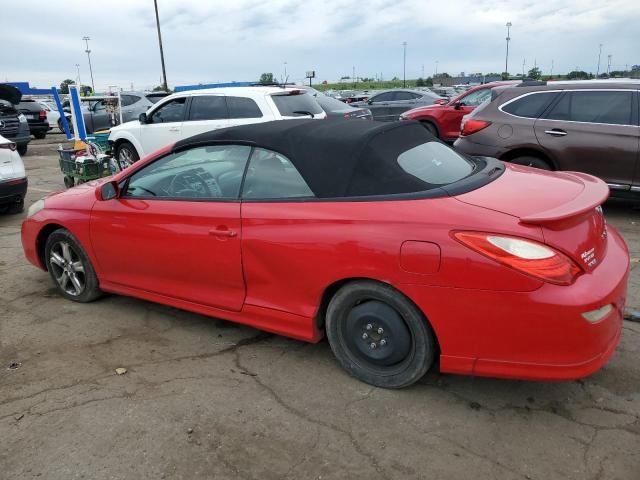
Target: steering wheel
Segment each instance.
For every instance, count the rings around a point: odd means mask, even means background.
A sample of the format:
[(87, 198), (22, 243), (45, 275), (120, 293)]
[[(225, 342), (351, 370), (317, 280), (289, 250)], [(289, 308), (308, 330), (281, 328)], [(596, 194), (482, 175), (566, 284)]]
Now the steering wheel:
[[(177, 197), (195, 198), (200, 196), (211, 197), (212, 195), (209, 187), (205, 181), (195, 171), (191, 170), (192, 171), (183, 172), (178, 174), (173, 177), (168, 188), (169, 195)], [(191, 182), (194, 178), (202, 188), (202, 191), (194, 189)]]

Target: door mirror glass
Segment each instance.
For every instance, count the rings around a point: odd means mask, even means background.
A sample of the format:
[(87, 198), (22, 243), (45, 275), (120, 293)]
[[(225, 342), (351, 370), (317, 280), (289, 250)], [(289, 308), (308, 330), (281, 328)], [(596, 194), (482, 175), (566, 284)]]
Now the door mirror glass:
[(139, 117), (138, 117), (140, 124), (146, 124), (147, 122), (147, 120), (146, 113), (140, 113)]
[(463, 106), (464, 106), (464, 102), (460, 101), (458, 101), (454, 103), (454, 107), (457, 111), (458, 110)]
[(117, 182), (113, 181), (104, 184), (99, 187), (99, 200), (104, 201), (110, 200), (118, 197), (119, 188)]

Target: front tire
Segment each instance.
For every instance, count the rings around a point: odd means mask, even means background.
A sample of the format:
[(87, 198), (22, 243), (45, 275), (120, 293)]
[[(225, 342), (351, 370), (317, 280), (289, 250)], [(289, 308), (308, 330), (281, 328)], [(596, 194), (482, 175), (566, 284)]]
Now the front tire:
[(72, 234), (64, 229), (57, 229), (47, 239), (45, 246), (45, 258), (48, 271), (58, 290), (66, 299), (81, 303), (87, 303), (95, 300), (102, 295), (95, 271), (86, 253)]
[(435, 335), (425, 317), (410, 300), (390, 286), (372, 281), (363, 280), (350, 283), (341, 288), (330, 301), (326, 317), (326, 332), (332, 350), (341, 366), (357, 379), (372, 385), (385, 388), (400, 388), (408, 386), (421, 379), (431, 366), (435, 357), (436, 347)]
[(46, 132), (37, 132), (33, 134), (36, 139), (45, 139), (46, 137)]
[(134, 163), (139, 160), (139, 156), (134, 146), (130, 143), (125, 141), (119, 144), (116, 150), (116, 158), (118, 163), (121, 170), (130, 166)]
[(433, 123), (426, 121), (421, 122), (421, 123), (428, 132), (432, 134), (435, 138), (440, 138), (436, 127)]

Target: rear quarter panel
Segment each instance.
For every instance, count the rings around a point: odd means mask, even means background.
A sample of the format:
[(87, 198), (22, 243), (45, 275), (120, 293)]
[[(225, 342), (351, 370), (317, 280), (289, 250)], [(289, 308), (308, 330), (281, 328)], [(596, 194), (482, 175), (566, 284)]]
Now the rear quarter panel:
[[(542, 240), (540, 228), (519, 225), (516, 218), (504, 214), (466, 205), (449, 198), (410, 201), (250, 203), (242, 203), (242, 255), (247, 292), (246, 303), (289, 312), (308, 317), (315, 314), (324, 291), (336, 281), (354, 278), (370, 278), (391, 284), (402, 290), (402, 284), (413, 284), (513, 291), (530, 291), (540, 287), (541, 282), (503, 267), (463, 246), (451, 238), (452, 229), (500, 231)], [(439, 268), (433, 274), (409, 273), (400, 266), (400, 250), (403, 243), (410, 240), (432, 242), (439, 246), (441, 253)]]

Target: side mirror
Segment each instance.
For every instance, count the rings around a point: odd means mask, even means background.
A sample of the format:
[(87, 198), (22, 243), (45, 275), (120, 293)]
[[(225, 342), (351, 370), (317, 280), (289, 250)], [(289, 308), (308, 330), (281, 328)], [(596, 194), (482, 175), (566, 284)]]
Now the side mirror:
[(374, 102), (373, 101), (369, 99), (368, 101), (367, 99), (367, 104), (370, 105)]
[(119, 187), (117, 181), (111, 181), (104, 184), (99, 187), (98, 196), (98, 200), (105, 201), (110, 200), (118, 197), (119, 193)]
[(457, 111), (458, 110), (465, 104), (463, 102), (459, 101), (457, 102), (455, 102), (454, 107)]
[(147, 118), (146, 113), (140, 113), (138, 119), (141, 124), (146, 124), (147, 122)]

